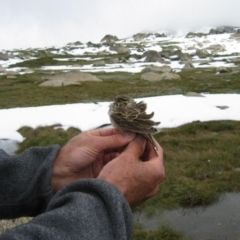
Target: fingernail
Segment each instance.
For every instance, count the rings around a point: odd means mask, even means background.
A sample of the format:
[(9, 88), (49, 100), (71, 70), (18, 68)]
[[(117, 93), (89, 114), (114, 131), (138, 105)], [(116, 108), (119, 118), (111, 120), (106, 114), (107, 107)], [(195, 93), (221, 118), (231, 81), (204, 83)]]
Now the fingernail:
[(141, 143), (142, 144), (144, 144), (146, 142), (146, 138), (139, 134), (138, 134), (135, 139)]
[(130, 140), (130, 139), (134, 139), (136, 135), (134, 132), (126, 131), (128, 132), (124, 132), (123, 134), (125, 139)]

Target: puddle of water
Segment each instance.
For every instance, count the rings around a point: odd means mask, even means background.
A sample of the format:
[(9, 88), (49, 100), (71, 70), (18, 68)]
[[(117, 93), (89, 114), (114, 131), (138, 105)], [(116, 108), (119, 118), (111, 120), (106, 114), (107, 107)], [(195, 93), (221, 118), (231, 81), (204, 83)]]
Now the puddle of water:
[(14, 154), (15, 152), (18, 148), (18, 141), (7, 139), (0, 139), (0, 149), (3, 149), (6, 153), (10, 154)]
[(211, 206), (204, 208), (199, 207), (187, 210), (179, 209), (169, 211), (165, 211), (158, 216), (152, 218), (148, 218), (142, 214), (136, 213), (134, 215), (134, 221), (140, 223), (145, 230), (155, 229), (164, 224), (172, 227), (177, 230), (183, 231), (186, 235), (198, 240), (204, 239), (204, 240), (212, 238), (218, 240), (231, 240), (235, 239), (240, 236), (240, 193), (225, 193), (219, 202)]

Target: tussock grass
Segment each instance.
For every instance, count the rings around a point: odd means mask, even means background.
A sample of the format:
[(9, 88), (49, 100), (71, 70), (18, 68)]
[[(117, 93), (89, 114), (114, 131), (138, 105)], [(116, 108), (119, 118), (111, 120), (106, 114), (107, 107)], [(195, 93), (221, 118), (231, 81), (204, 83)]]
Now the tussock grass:
[(188, 239), (182, 232), (175, 230), (172, 228), (166, 225), (164, 225), (155, 230), (146, 231), (138, 224), (137, 223), (134, 227), (134, 229), (133, 240), (174, 240), (186, 240)]
[(45, 127), (41, 126), (35, 129), (25, 126), (19, 129), (18, 131), (25, 139), (24, 141), (20, 143), (17, 153), (19, 153), (30, 147), (37, 146), (46, 146), (54, 144), (58, 144), (58, 145), (62, 146), (69, 140), (81, 132), (79, 129), (75, 128), (72, 127), (67, 129), (66, 131), (62, 129), (60, 124), (54, 124), (56, 125), (46, 126)]

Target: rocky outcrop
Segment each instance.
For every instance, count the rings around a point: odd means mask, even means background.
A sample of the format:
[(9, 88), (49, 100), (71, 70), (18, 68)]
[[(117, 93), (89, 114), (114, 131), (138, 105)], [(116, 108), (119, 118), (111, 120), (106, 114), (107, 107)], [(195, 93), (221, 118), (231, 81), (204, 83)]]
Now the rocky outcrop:
[(209, 34), (199, 32), (195, 33), (197, 32), (189, 32), (186, 36), (186, 38), (190, 38), (201, 37), (207, 36)]
[(109, 34), (107, 35), (103, 38), (102, 37), (101, 42), (108, 43), (106, 44), (111, 44), (116, 43), (114, 42), (120, 40), (115, 36)]
[(57, 75), (48, 77), (49, 80), (42, 83), (38, 86), (54, 87), (58, 87), (72, 85), (80, 85), (81, 83), (86, 81), (101, 82), (101, 80), (91, 74), (82, 72), (76, 70), (72, 70), (72, 71), (66, 73), (62, 73)]
[(143, 53), (142, 57), (146, 57), (145, 62), (161, 62), (163, 61), (160, 53), (156, 51), (152, 50), (148, 50), (150, 51), (145, 51), (147, 52)]
[(130, 53), (130, 49), (129, 48), (122, 45), (112, 45), (114, 46), (110, 46), (110, 49), (111, 51), (115, 51), (119, 54), (129, 54)]
[(134, 35), (133, 34), (134, 41), (139, 41), (143, 40), (143, 39), (148, 37), (148, 34), (144, 33), (138, 33)]
[(8, 60), (9, 59), (9, 55), (5, 53), (0, 52), (0, 60)]
[(214, 29), (211, 29), (209, 33), (210, 35), (213, 34), (218, 34), (231, 33), (235, 33), (236, 31), (234, 27), (228, 26), (221, 26), (223, 27), (218, 27)]

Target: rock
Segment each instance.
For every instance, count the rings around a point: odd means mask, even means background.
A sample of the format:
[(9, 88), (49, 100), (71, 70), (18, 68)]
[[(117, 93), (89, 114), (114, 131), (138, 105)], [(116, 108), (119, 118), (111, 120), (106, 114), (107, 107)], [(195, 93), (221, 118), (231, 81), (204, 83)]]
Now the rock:
[(170, 51), (161, 51), (160, 53), (162, 57), (167, 58), (171, 57), (170, 56)]
[(109, 60), (109, 64), (110, 63), (114, 64), (119, 63), (119, 59), (117, 58), (113, 58)]
[(155, 33), (155, 35), (154, 33), (155, 37), (167, 37), (166, 34), (162, 33)]
[(226, 106), (215, 106), (218, 108), (222, 110), (228, 109), (230, 107)]
[(162, 80), (161, 75), (157, 73), (153, 72), (148, 72), (143, 74), (142, 74), (140, 79), (142, 80), (146, 80), (151, 82), (158, 81)]
[(89, 42), (87, 44), (88, 47), (99, 48), (101, 47), (101, 44), (96, 43), (98, 44), (95, 43)]
[(96, 81), (100, 82), (103, 81), (99, 79), (91, 74), (82, 72), (76, 70), (72, 70), (72, 71), (66, 73), (62, 73), (54, 76), (50, 76), (46, 79), (50, 79), (49, 80), (42, 83), (38, 86), (50, 86), (57, 87), (71, 85), (78, 85), (82, 84), (79, 82), (90, 81)]
[(6, 71), (6, 74), (9, 76), (14, 76), (19, 75), (19, 72), (8, 70), (10, 71)]
[(194, 92), (186, 92), (188, 93), (184, 94), (184, 96), (189, 97), (206, 97), (198, 93)]
[(105, 50), (101, 51), (99, 51), (98, 50), (97, 55), (101, 55), (100, 56), (102, 55), (105, 56), (110, 54), (111, 53)]
[(202, 32), (197, 33), (193, 32), (189, 32), (186, 36), (186, 38), (190, 38), (201, 37), (207, 36), (209, 34), (201, 33)]
[(25, 74), (29, 74), (34, 73), (34, 70), (30, 69), (31, 68), (26, 68), (24, 71)]
[(185, 53), (181, 53), (180, 56), (180, 60), (181, 64), (185, 64), (191, 62), (191, 56), (188, 55), (190, 54)]
[(162, 79), (160, 80), (181, 80), (181, 79), (180, 75), (174, 73), (167, 72), (160, 74), (160, 75)]
[(5, 53), (0, 52), (0, 60), (8, 60), (9, 59), (9, 55)]
[(170, 72), (172, 71), (172, 68), (170, 66), (166, 65), (165, 65), (161, 67), (163, 73)]
[(210, 46), (206, 48), (206, 50), (210, 50), (211, 51), (211, 55), (215, 55), (219, 53), (219, 52), (223, 52), (227, 50), (226, 49), (225, 45), (217, 44), (212, 44), (214, 45), (210, 45)]
[(146, 57), (145, 62), (162, 62), (162, 59), (161, 54), (156, 51), (152, 50), (148, 50), (150, 51), (145, 51), (147, 52), (143, 53), (142, 57)]
[(104, 42), (108, 44), (111, 44), (116, 43), (114, 42), (120, 40), (115, 36), (111, 35), (107, 34), (109, 35), (105, 35), (105, 37), (101, 39), (101, 42)]
[(161, 74), (156, 73), (152, 72), (148, 72), (143, 74), (142, 73), (141, 78), (142, 80), (153, 81), (170, 80), (181, 80), (181, 78), (178, 74), (166, 72)]
[(139, 41), (143, 40), (143, 39), (148, 37), (149, 36), (145, 33), (138, 33), (134, 35), (133, 34), (134, 41)]
[(129, 54), (130, 53), (130, 49), (124, 46), (120, 46), (114, 45), (116, 46), (110, 46), (110, 49), (111, 51), (115, 51), (119, 54)]
[(226, 67), (222, 66), (220, 68), (219, 66), (216, 70), (217, 73), (228, 73), (229, 71)]
[(94, 67), (103, 66), (105, 66), (105, 61), (101, 60), (102, 61), (97, 61), (94, 63), (93, 64)]
[(213, 34), (218, 34), (231, 33), (235, 33), (236, 31), (234, 27), (228, 26), (221, 26), (223, 27), (218, 27), (214, 29), (211, 29), (209, 33), (210, 35)]
[(8, 74), (7, 79), (16, 79), (18, 77), (15, 75), (9, 75)]
[(172, 71), (172, 68), (170, 66), (166, 65), (162, 66), (163, 67), (152, 65), (148, 65), (150, 66), (146, 66), (144, 69), (143, 68), (141, 72), (143, 73), (148, 72), (155, 72), (157, 73), (170, 72)]
[(0, 64), (0, 72), (5, 72), (6, 71), (5, 68), (3, 68)]
[(193, 64), (191, 62), (187, 62), (182, 69), (188, 70), (191, 69), (195, 68)]
[(196, 55), (197, 55), (201, 58), (206, 58), (211, 54), (205, 49), (197, 49), (196, 51)]

